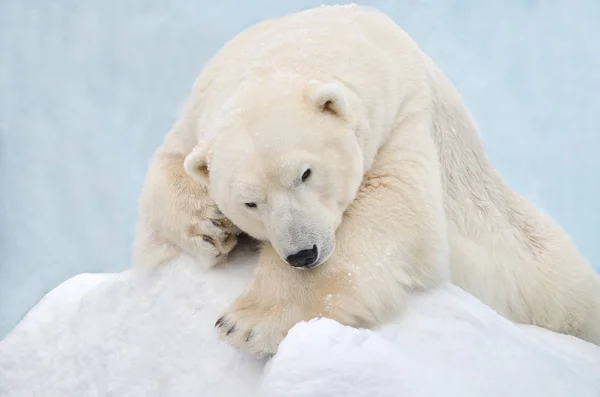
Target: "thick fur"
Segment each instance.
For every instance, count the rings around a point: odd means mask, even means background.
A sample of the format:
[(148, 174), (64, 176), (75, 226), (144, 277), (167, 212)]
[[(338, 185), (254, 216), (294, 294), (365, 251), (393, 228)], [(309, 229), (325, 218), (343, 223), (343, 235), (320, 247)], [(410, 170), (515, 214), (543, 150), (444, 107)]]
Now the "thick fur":
[(227, 255), (236, 245), (239, 229), (223, 216), (209, 196), (204, 186), (198, 184), (184, 171), (184, 154), (177, 144), (171, 144), (170, 139), (179, 135), (176, 126), (161, 148), (156, 153), (147, 173), (140, 200), (138, 221), (133, 250), (133, 263), (135, 269), (151, 269), (168, 262), (184, 254), (191, 256), (204, 267), (209, 268), (226, 259)]
[[(600, 344), (600, 280), (560, 226), (506, 186), (486, 157), (476, 127), (454, 87), (405, 32), (389, 18), (374, 10), (356, 6), (320, 7), (258, 24), (237, 35), (212, 59), (194, 85), (188, 105), (155, 157), (143, 193), (136, 250), (137, 266), (155, 267), (180, 249), (202, 259), (210, 267), (232, 248), (206, 229), (189, 234), (190, 227), (210, 223), (209, 208), (216, 206), (240, 229), (265, 242), (252, 283), (216, 324), (222, 338), (236, 347), (254, 353), (273, 353), (291, 325), (322, 315), (352, 326), (373, 327), (399, 314), (411, 292), (451, 280), (507, 318), (518, 323), (533, 324)], [(321, 251), (334, 247), (312, 270), (299, 270), (284, 262), (287, 253), (313, 245)], [(297, 179), (307, 165), (314, 166), (312, 178), (303, 183)], [(218, 243), (205, 245), (195, 242), (204, 233)], [(226, 235), (236, 235), (235, 227), (228, 222)], [(257, 208), (243, 206), (251, 195)], [(169, 255), (161, 254), (168, 245)]]

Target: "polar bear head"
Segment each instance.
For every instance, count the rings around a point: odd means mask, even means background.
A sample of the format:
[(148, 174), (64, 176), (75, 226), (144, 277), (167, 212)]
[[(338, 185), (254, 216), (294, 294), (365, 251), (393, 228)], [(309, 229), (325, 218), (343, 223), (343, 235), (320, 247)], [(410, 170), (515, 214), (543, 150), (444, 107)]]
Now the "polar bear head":
[(310, 80), (296, 83), (276, 81), (247, 87), (243, 93), (239, 93), (224, 115), (217, 115), (218, 123), (209, 123), (215, 130), (203, 132), (202, 136), (212, 136), (208, 140), (200, 141), (184, 162), (185, 171), (200, 183), (206, 186), (213, 200), (224, 215), (249, 235), (260, 240), (269, 241), (282, 259), (296, 268), (310, 269), (322, 264), (334, 251), (336, 230), (347, 207), (355, 198), (365, 170), (359, 131), (366, 125), (357, 96), (340, 83)]

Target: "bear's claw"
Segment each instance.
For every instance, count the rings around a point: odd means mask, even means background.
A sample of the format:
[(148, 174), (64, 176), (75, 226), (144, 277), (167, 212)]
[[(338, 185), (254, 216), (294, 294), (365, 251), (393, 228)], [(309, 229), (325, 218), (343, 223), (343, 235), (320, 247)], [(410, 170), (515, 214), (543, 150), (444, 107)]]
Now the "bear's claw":
[(197, 213), (188, 226), (186, 232), (186, 237), (190, 244), (190, 249), (196, 258), (206, 266), (211, 267), (225, 259), (227, 255), (237, 244), (237, 235), (240, 231), (236, 226), (227, 219), (220, 215), (217, 209), (214, 208), (210, 209), (205, 209)]
[(226, 342), (232, 346), (243, 351), (261, 356), (274, 354), (290, 327), (283, 322), (280, 316), (274, 315), (270, 315), (268, 311), (263, 311), (256, 307), (246, 307), (245, 309), (229, 312), (216, 321), (215, 326), (219, 335), (220, 339)]

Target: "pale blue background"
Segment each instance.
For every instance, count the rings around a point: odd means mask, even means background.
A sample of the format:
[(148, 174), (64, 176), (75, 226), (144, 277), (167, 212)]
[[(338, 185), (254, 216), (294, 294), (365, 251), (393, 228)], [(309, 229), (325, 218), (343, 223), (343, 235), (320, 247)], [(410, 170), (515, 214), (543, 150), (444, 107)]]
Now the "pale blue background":
[[(262, 19), (318, 5), (323, 0), (236, 0), (204, 1), (180, 0), (0, 0), (0, 337), (4, 335), (42, 295), (62, 281), (80, 272), (118, 271), (128, 267), (139, 192), (148, 161), (172, 122), (192, 83), (207, 58), (238, 31)], [(600, 2), (596, 0), (516, 1), (468, 0), (394, 0), (363, 2), (385, 10), (404, 27), (455, 83), (479, 124), (490, 157), (503, 176), (517, 190), (559, 220), (593, 264), (600, 266), (600, 155)]]

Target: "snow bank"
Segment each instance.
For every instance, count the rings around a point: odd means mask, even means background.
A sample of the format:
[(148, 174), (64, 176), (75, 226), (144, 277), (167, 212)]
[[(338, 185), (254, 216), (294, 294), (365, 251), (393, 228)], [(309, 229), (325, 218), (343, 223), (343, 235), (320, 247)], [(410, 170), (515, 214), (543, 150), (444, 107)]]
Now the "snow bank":
[(416, 297), (399, 321), (374, 332), (346, 327), (327, 319), (299, 324), (291, 330), (276, 356), (269, 362), (240, 353), (217, 341), (213, 325), (218, 316), (241, 291), (250, 277), (255, 258), (247, 248), (235, 253), (230, 264), (203, 274), (191, 263), (181, 259), (148, 278), (133, 277), (129, 271), (116, 274), (83, 274), (66, 281), (48, 294), (0, 344), (0, 397), (38, 396), (51, 397), (113, 396), (175, 397), (222, 396), (411, 396), (477, 396), (544, 397), (559, 396), (598, 397), (600, 393), (600, 348), (579, 340), (538, 329), (513, 325), (456, 287), (448, 286)]

